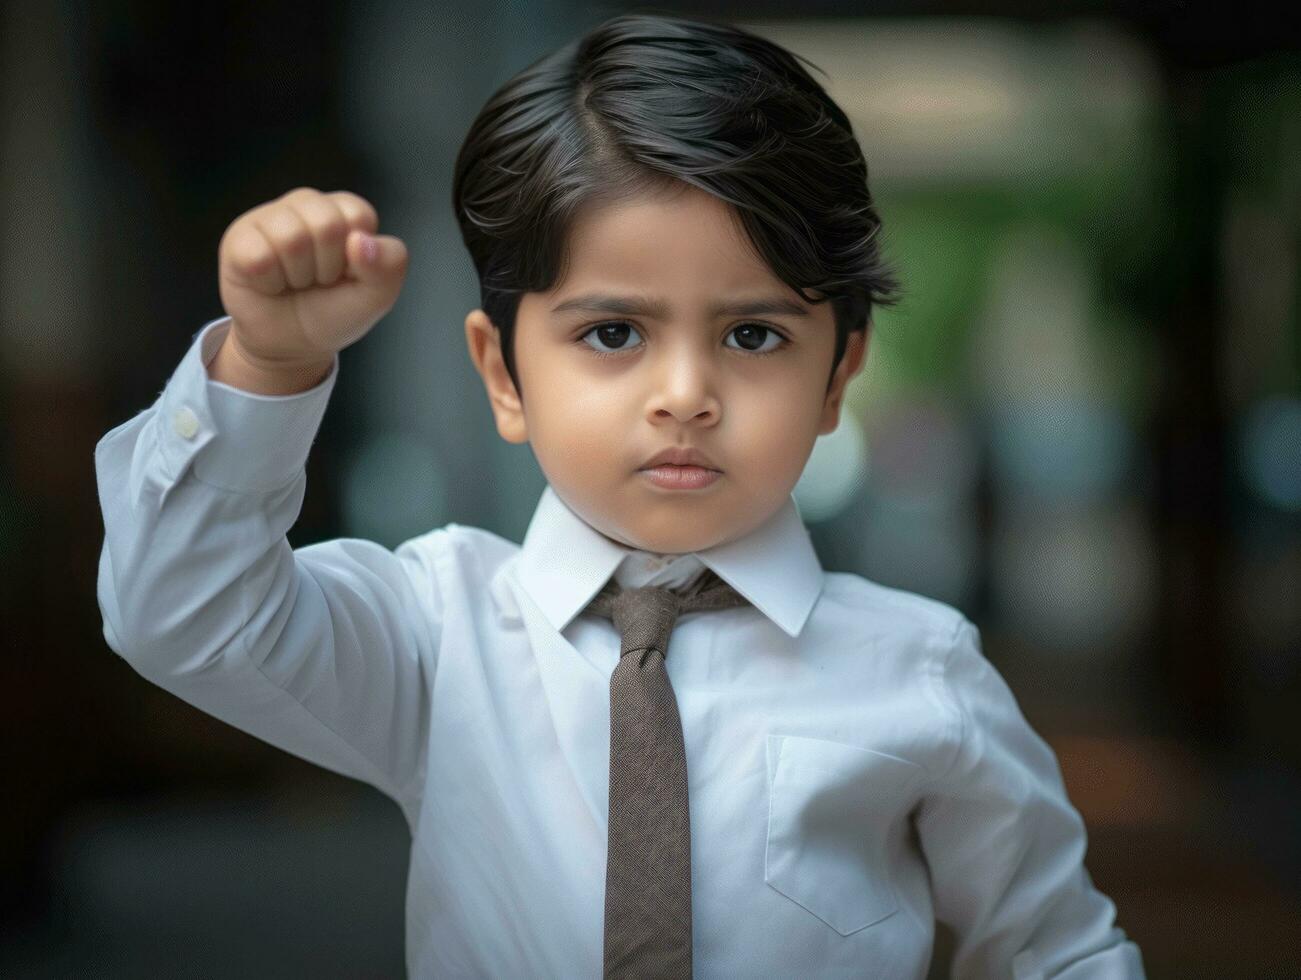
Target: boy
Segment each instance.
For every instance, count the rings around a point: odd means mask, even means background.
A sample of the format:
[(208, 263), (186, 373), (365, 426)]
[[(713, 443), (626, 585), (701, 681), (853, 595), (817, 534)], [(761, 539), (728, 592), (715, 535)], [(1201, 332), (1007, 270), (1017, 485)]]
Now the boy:
[[(786, 50), (726, 24), (630, 14), (612, 19), (506, 83), (476, 118), (456, 163), (453, 205), (481, 282), (482, 307), (467, 315), (464, 334), (503, 439), (530, 444), (548, 481), (522, 545), (453, 522), (389, 549), (361, 539), (336, 539), (293, 550), (285, 538), (302, 505), (305, 460), (338, 373), (338, 351), (364, 336), (397, 300), (408, 254), (357, 194), (300, 188), (237, 217), (219, 245), (219, 285), (226, 316), (203, 327), (155, 404), (102, 438), (95, 459), (106, 529), (98, 586), (106, 641), (144, 677), (229, 723), (315, 763), (374, 785), (400, 805), (414, 836), (407, 899), (407, 966), (411, 976), (925, 977), (937, 918), (955, 929), (954, 977), (1142, 977), (1141, 956), (1084, 870), (1085, 827), (1066, 797), (1055, 759), (982, 653), (978, 629), (952, 606), (820, 567), (791, 494), (817, 436), (835, 429), (847, 381), (863, 366), (871, 306), (892, 302), (896, 283), (881, 259), (864, 160), (845, 115)], [(681, 841), (666, 834), (687, 800), (649, 795), (629, 807), (649, 820), (633, 842), (614, 832), (625, 783), (680, 747), (689, 806), (688, 872), (663, 870)], [(629, 649), (666, 696), (648, 752), (615, 759), (629, 694), (615, 683)], [(683, 604), (703, 582), (719, 583), (730, 604), (670, 612), (655, 642), (635, 640), (626, 603), (611, 617), (594, 612), (607, 595)], [(685, 939), (685, 960), (657, 967), (667, 931)], [(639, 885), (612, 906), (615, 857)], [(659, 895), (687, 896), (684, 915), (667, 914)]]

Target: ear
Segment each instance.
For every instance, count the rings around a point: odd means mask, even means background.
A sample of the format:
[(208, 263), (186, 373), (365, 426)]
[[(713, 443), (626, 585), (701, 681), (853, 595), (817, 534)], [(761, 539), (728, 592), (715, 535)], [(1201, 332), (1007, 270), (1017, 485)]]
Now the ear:
[(517, 444), (527, 442), (527, 429), (521, 400), (504, 362), (501, 349), (500, 333), (482, 309), (475, 309), (468, 314), (465, 321), (465, 332), (471, 358), (484, 383), (499, 435), (508, 442)]
[(869, 327), (861, 331), (851, 331), (848, 335), (845, 350), (833, 376), (832, 384), (827, 394), (819, 427), (818, 434), (823, 435), (833, 432), (838, 426), (841, 405), (848, 381), (860, 370), (866, 356)]

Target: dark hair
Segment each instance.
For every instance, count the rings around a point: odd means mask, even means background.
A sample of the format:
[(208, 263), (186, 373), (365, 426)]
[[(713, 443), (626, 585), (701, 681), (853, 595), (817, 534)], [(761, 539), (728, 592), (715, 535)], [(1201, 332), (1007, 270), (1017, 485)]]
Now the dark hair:
[(549, 290), (566, 275), (568, 232), (580, 208), (668, 190), (685, 182), (732, 204), (751, 242), (776, 275), (810, 303), (832, 301), (837, 335), (828, 388), (851, 331), (867, 331), (873, 306), (896, 304), (900, 286), (879, 251), (880, 222), (868, 188), (866, 163), (847, 116), (786, 49), (736, 26), (702, 19), (634, 13), (616, 16), (518, 73), (492, 95), (473, 122), (454, 162), (453, 209), (480, 280), (481, 307), (499, 331), (505, 364), (521, 395), (513, 354), (516, 313), (522, 293)]

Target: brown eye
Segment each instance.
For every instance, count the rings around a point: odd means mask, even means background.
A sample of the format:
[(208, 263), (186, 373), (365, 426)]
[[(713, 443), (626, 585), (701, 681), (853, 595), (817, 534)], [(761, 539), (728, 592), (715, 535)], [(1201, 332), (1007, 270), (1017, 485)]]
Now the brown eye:
[[(756, 354), (765, 354), (774, 352), (783, 345), (784, 339), (781, 334), (762, 324), (749, 323), (736, 326), (729, 336), (736, 335), (741, 345), (739, 349)], [(776, 343), (766, 348), (762, 347), (764, 340), (774, 339)]]
[(585, 341), (595, 335), (601, 344), (609, 345), (617, 349), (613, 350), (602, 349), (591, 345), (595, 354), (606, 356), (619, 352), (623, 349), (622, 344), (627, 341), (629, 333), (635, 333), (631, 325), (621, 321), (596, 325), (579, 339)]

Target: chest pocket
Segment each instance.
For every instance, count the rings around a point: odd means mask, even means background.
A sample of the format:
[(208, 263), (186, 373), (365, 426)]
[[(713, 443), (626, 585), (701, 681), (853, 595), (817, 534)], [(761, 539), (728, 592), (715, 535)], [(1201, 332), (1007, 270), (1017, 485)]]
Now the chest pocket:
[(769, 807), (765, 864), (765, 882), (845, 936), (890, 917), (898, 908), (898, 897), (890, 880), (886, 849), (887, 833), (908, 801), (909, 785), (925, 771), (915, 763), (887, 754), (830, 740), (786, 735), (768, 734)]

